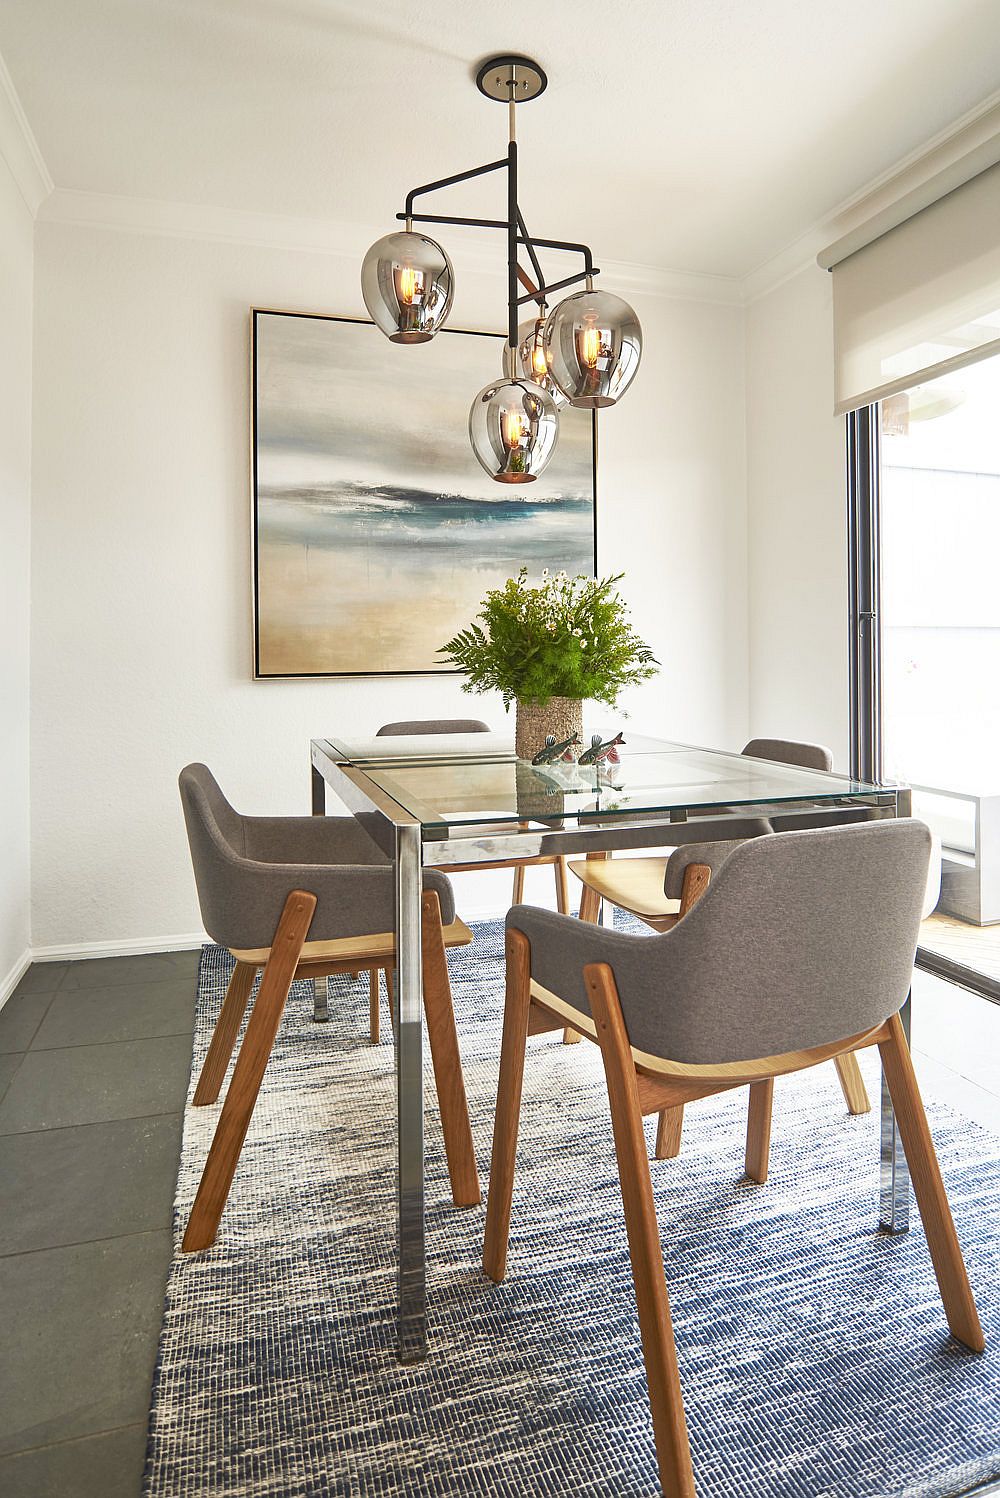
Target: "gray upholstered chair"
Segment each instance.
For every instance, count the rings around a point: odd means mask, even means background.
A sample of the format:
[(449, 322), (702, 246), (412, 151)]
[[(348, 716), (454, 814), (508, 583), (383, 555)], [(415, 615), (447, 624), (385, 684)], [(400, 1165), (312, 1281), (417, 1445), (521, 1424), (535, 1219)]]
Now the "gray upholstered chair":
[[(203, 922), (212, 939), (230, 950), (235, 966), (194, 1095), (195, 1106), (216, 1102), (258, 970), (264, 970), (183, 1242), (187, 1252), (212, 1245), (291, 985), (296, 978), (322, 978), (335, 973), (388, 970), (394, 965), (394, 886), (391, 864), (352, 817), (249, 817), (234, 811), (206, 766), (192, 763), (180, 773), (179, 784)], [(422, 911), (424, 1000), (454, 1204), (473, 1205), (481, 1199), (466, 1102), (446, 958), (446, 948), (470, 943), (473, 934), (456, 915), (451, 885), (443, 873), (425, 873)]]
[[(680, 889), (667, 886), (667, 856), (610, 861), (604, 853), (568, 865), (585, 886), (580, 907), (581, 920), (598, 921), (602, 898), (640, 919), (657, 931), (667, 930), (677, 921)], [(829, 814), (820, 813), (818, 822), (811, 813), (791, 814), (770, 818), (731, 818), (723, 824), (716, 818), (695, 819), (677, 827), (686, 844), (720, 839), (744, 839), (775, 831), (828, 824)], [(749, 741), (741, 752), (744, 756), (826, 772), (832, 769), (832, 754), (823, 745), (775, 738), (757, 738)], [(870, 1101), (855, 1057), (847, 1055), (837, 1060), (838, 1075), (849, 1113), (859, 1115), (870, 1111)], [(656, 1147), (657, 1158), (672, 1158), (679, 1154), (683, 1116), (682, 1108), (675, 1116), (661, 1118)], [(848, 810), (833, 813), (839, 823), (865, 819), (867, 813)]]
[(572, 1024), (600, 1045), (606, 1076), (662, 1488), (671, 1498), (690, 1498), (695, 1489), (642, 1116), (740, 1086), (750, 1085), (746, 1170), (752, 1180), (766, 1179), (773, 1078), (878, 1044), (949, 1326), (955, 1337), (977, 1352), (984, 1341), (898, 1013), (908, 991), (926, 881), (931, 836), (921, 821), (894, 820), (764, 837), (707, 851), (708, 864), (696, 865), (697, 848), (678, 850), (673, 875), (686, 863), (684, 883), (712, 881), (674, 928), (652, 937), (624, 934), (521, 905), (507, 916), (507, 994), (484, 1250), (484, 1270), (497, 1283), (505, 1277), (521, 1090), (528, 1035)]
[[(597, 920), (602, 898), (636, 916), (656, 930), (663, 930), (672, 924), (678, 910), (677, 902), (665, 893), (664, 884), (667, 856), (610, 861), (604, 853), (568, 865), (585, 886), (579, 914), (583, 920)], [(821, 771), (832, 770), (832, 756), (825, 746), (781, 739), (756, 738), (749, 741), (741, 752), (745, 756)], [(696, 818), (677, 825), (678, 836), (686, 843), (712, 840), (717, 837), (729, 840), (757, 836), (774, 830), (772, 822), (760, 817), (731, 818), (723, 824), (716, 817)]]

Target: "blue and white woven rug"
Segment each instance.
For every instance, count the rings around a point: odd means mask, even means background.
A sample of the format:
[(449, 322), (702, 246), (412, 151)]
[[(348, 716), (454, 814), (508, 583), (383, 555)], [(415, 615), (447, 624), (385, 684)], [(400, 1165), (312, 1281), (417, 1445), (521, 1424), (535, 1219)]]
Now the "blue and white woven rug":
[[(484, 1211), (451, 1208), (436, 1112), (428, 1117), (428, 1264), (431, 1353), (426, 1365), (401, 1367), (394, 1356), (394, 1080), (391, 1042), (367, 1044), (367, 981), (339, 980), (329, 1026), (312, 1024), (311, 985), (293, 990), (214, 1249), (173, 1261), (152, 1400), (146, 1498), (262, 1498), (577, 1495), (646, 1498), (659, 1488), (600, 1054), (589, 1042), (566, 1048), (550, 1035), (529, 1042), (508, 1280), (497, 1288), (480, 1273)], [(746, 1097), (735, 1093), (689, 1107), (681, 1158), (652, 1165), (699, 1498), (927, 1498), (960, 1493), (1000, 1472), (1000, 1141), (939, 1106), (930, 1109), (933, 1128), (988, 1341), (987, 1354), (975, 1357), (949, 1338), (921, 1228), (897, 1239), (876, 1233), (877, 1117), (848, 1118), (832, 1065), (777, 1084), (770, 1183), (758, 1188), (741, 1180)], [(451, 955), (454, 993), (481, 1174), (487, 1184), (503, 995), (502, 926), (479, 925), (475, 947)], [(217, 1107), (187, 1112), (175, 1221), (178, 1246), (218, 1113)], [(230, 971), (226, 953), (204, 949), (194, 1067), (196, 1076)]]

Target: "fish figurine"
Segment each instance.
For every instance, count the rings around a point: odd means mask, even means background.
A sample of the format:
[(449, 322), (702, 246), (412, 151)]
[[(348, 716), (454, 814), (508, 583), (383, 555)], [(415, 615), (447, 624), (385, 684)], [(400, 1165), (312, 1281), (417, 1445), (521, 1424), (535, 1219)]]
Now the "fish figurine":
[(596, 765), (606, 759), (611, 763), (619, 763), (619, 757), (617, 747), (625, 744), (623, 735), (620, 731), (613, 739), (602, 743), (600, 733), (592, 736), (590, 748), (580, 755), (578, 762), (581, 765)]
[(581, 742), (579, 735), (575, 733), (565, 741), (557, 743), (555, 735), (551, 734), (546, 735), (545, 745), (533, 758), (531, 763), (536, 766), (552, 763), (558, 759), (572, 760), (573, 756), (571, 752), (572, 747)]

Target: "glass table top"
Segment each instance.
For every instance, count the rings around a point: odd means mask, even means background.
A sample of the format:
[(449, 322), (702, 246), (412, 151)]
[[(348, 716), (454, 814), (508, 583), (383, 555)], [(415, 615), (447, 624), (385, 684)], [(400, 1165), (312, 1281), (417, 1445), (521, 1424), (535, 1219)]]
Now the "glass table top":
[(895, 786), (879, 786), (840, 775), (630, 734), (618, 751), (620, 762), (589, 766), (566, 762), (537, 766), (515, 757), (511, 738), (498, 733), (354, 740), (339, 738), (323, 741), (334, 759), (352, 766), (429, 829), (458, 829), (530, 822), (585, 825), (628, 817), (757, 810), (790, 802), (828, 804), (894, 793)]

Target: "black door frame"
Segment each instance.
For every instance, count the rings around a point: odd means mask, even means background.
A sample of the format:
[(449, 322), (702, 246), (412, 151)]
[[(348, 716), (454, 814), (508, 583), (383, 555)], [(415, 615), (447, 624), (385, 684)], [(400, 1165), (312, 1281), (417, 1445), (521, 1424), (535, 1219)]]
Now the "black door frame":
[[(882, 669), (881, 638), (880, 407), (875, 403), (847, 414), (850, 737), (851, 774), (859, 779), (882, 781)], [(916, 966), (1000, 1005), (1000, 981), (921, 946), (917, 949)]]

